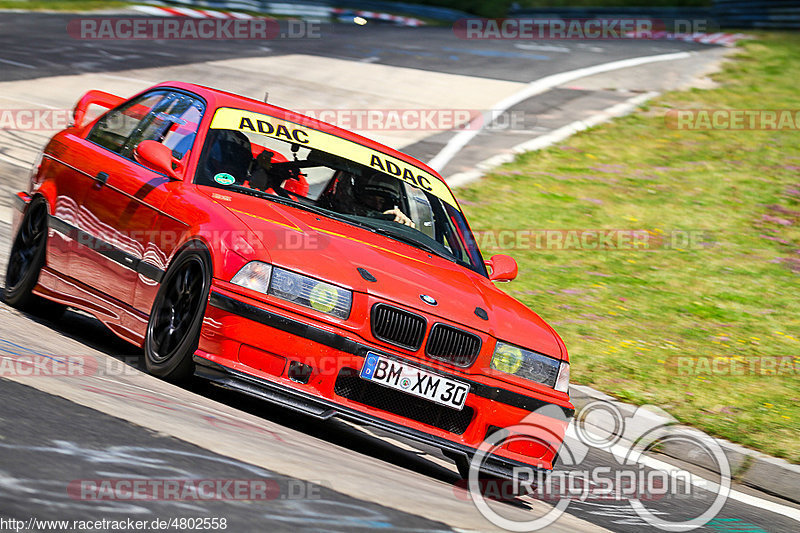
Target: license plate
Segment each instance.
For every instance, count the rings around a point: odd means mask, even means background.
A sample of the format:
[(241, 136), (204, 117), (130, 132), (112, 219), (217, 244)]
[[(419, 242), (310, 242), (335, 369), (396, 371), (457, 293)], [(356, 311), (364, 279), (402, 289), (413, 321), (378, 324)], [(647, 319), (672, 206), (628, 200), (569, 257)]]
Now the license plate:
[(467, 384), (454, 380), (369, 352), (360, 373), (360, 377), (369, 381), (450, 407), (460, 411), (463, 407), (470, 388)]

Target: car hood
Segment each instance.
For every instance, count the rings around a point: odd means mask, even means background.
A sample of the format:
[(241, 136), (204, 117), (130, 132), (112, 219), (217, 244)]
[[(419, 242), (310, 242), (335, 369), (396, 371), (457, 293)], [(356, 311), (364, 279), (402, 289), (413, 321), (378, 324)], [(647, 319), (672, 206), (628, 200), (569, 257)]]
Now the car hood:
[[(489, 334), (497, 338), (559, 358), (564, 358), (557, 335), (538, 315), (516, 300), (497, 288), (486, 278), (451, 261), (390, 238), (353, 225), (297, 208), (288, 207), (258, 198), (244, 196), (233, 202), (221, 203), (247, 226), (260, 240), (256, 257), (285, 268), (421, 311)], [(427, 295), (436, 299), (437, 305), (425, 304), (420, 295)], [(488, 320), (481, 319), (475, 312), (478, 306), (488, 313)], [(358, 270), (363, 269), (376, 279), (369, 282)]]

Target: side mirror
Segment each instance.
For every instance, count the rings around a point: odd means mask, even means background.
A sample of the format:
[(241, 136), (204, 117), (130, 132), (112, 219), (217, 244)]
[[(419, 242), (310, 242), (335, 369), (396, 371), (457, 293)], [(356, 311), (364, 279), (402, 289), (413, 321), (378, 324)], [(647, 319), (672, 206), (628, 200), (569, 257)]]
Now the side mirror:
[(173, 160), (172, 151), (166, 146), (154, 140), (146, 140), (139, 143), (134, 152), (134, 157), (136, 161), (158, 172), (161, 172), (174, 179), (180, 179), (173, 167)]
[(85, 125), (84, 122), (88, 109), (92, 104), (107, 109), (111, 109), (125, 102), (124, 98), (103, 91), (95, 90), (90, 90), (78, 101), (73, 111), (74, 126), (79, 128)]
[(489, 276), (490, 281), (503, 282), (508, 282), (516, 278), (518, 271), (518, 266), (514, 258), (510, 256), (502, 254), (492, 256), (485, 264), (492, 270)]

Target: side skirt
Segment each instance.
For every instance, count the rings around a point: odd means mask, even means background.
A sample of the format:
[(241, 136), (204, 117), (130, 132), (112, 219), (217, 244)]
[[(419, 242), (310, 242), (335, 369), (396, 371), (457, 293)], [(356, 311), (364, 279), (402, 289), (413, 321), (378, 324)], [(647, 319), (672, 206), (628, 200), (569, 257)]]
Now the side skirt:
[(125, 303), (110, 297), (72, 278), (46, 267), (41, 270), (38, 284), (34, 289), (34, 293), (47, 299), (82, 310), (91, 314), (122, 339), (141, 347), (143, 346), (148, 316)]

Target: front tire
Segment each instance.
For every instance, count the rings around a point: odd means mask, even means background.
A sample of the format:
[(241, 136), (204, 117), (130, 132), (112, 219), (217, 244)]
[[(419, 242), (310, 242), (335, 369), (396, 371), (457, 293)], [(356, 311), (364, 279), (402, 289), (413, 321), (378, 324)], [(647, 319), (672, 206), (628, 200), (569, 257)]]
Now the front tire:
[(64, 313), (66, 306), (44, 299), (32, 293), (37, 284), (41, 270), (45, 266), (48, 229), (48, 205), (44, 198), (38, 197), (31, 202), (26, 211), (12, 245), (7, 267), (3, 297), (5, 302), (18, 309), (51, 319), (56, 319)]
[(176, 382), (187, 380), (192, 374), (194, 368), (192, 357), (198, 346), (201, 327), (207, 304), (211, 283), (211, 259), (208, 251), (191, 249), (180, 252), (168, 269), (155, 299), (146, 331), (145, 346), (145, 360), (148, 371), (157, 376)]

